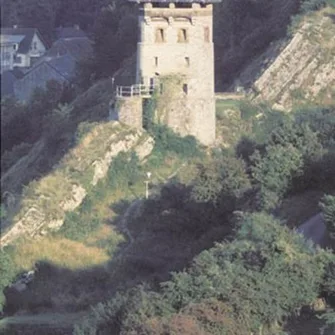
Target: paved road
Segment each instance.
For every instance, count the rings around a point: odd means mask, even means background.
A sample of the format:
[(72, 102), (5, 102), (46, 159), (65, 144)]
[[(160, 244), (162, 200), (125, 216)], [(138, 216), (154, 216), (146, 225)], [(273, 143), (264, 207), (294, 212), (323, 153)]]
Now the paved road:
[(306, 237), (304, 238), (312, 240), (315, 244), (317, 244), (321, 246), (325, 246), (327, 238), (327, 231), (321, 213), (319, 213), (308, 220), (297, 228), (297, 232), (301, 233)]

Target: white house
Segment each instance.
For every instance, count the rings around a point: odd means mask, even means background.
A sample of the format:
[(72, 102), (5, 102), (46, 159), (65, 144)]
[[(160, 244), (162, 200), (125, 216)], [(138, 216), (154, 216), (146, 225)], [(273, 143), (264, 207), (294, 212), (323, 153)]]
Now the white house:
[(7, 70), (11, 70), (15, 67), (28, 68), (32, 66), (35, 61), (45, 53), (47, 46), (38, 30), (34, 28), (19, 28), (15, 26), (12, 28), (1, 28), (1, 73)]

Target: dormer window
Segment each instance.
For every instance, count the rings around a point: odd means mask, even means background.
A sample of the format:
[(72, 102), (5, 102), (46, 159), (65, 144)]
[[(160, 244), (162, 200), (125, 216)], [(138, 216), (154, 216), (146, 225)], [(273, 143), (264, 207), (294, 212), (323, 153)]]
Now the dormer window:
[(33, 50), (37, 50), (37, 42), (33, 42)]
[(17, 44), (14, 44), (13, 46), (13, 50), (17, 50)]
[(157, 43), (161, 43), (165, 42), (165, 30), (162, 28), (158, 28), (156, 29), (155, 42)]
[(186, 29), (183, 28), (178, 30), (178, 43), (187, 43), (188, 41), (188, 34), (187, 29)]

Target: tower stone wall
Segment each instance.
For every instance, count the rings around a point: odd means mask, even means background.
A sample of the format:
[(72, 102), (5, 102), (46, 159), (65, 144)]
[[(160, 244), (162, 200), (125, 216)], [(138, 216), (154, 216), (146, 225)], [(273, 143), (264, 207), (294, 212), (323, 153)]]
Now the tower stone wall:
[(161, 95), (166, 94), (166, 77), (179, 77), (178, 83), (174, 89), (174, 93), (158, 109), (156, 118), (182, 135), (194, 135), (202, 144), (209, 145), (215, 141), (215, 108), (214, 85), (214, 56), (213, 33), (213, 2), (218, 2), (222, 0), (175, 0), (170, 2), (163, 0), (139, 0), (139, 38), (137, 48), (136, 84), (140, 84), (150, 87), (155, 86)]

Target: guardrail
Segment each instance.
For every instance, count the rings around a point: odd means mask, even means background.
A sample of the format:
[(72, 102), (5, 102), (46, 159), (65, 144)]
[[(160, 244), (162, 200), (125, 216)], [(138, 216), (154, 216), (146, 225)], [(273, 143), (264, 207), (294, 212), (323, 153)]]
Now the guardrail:
[(116, 86), (116, 97), (127, 97), (138, 96), (143, 97), (150, 96), (153, 94), (154, 90), (154, 86), (150, 86), (138, 84), (134, 84), (136, 85), (128, 86)]

